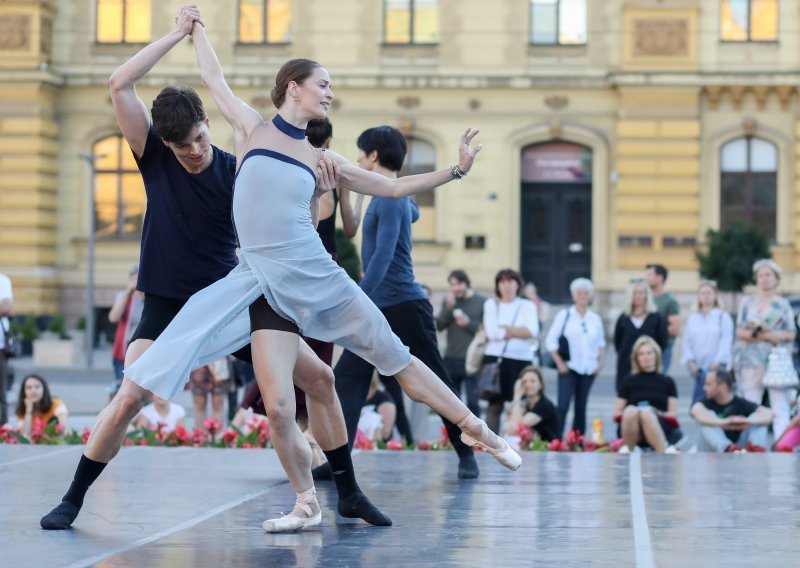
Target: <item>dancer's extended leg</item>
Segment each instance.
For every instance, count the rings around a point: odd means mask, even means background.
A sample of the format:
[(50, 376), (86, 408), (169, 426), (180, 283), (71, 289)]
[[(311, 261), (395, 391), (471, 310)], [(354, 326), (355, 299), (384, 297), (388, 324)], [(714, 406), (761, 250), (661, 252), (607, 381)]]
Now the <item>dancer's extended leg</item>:
[[(43, 529), (58, 530), (70, 528), (81, 509), (88, 489), (101, 473), (105, 467), (117, 454), (122, 444), (129, 424), (143, 406), (148, 392), (125, 377), (119, 391), (112, 401), (101, 412), (96, 419), (86, 447), (76, 470), (72, 484), (59, 505), (41, 519), (40, 524)], [(145, 339), (138, 339), (129, 346), (126, 355), (126, 368), (140, 357), (153, 342)]]
[(491, 432), (484, 421), (473, 415), (463, 403), (433, 372), (414, 356), (411, 363), (404, 369), (395, 375), (405, 391), (413, 400), (427, 404), (432, 409), (458, 426), (462, 430), (461, 438), (467, 445), (480, 447), (510, 469), (517, 470), (521, 464), (521, 458), (508, 444), (504, 439)]
[(306, 392), (309, 415), (309, 425), (316, 441), (327, 457), (332, 469), (338, 495), (338, 511), (343, 516), (351, 518), (360, 518), (373, 525), (386, 526), (392, 525), (392, 521), (377, 509), (362, 492), (356, 481), (352, 460), (348, 444), (346, 427), (339, 400), (334, 387), (334, 375), (330, 367), (320, 360), (308, 345), (301, 341), (294, 371), (294, 383)]
[(291, 378), (298, 352), (299, 336), (291, 332), (268, 329), (257, 329), (251, 335), (251, 340), (254, 370), (269, 419), (271, 439), (281, 463), (297, 496), (296, 504), (291, 513), (280, 518), (267, 520), (262, 524), (266, 532), (280, 532), (293, 531), (318, 524), (321, 520), (321, 511), (316, 499), (311, 473), (311, 448), (295, 421), (295, 404), (293, 384)]

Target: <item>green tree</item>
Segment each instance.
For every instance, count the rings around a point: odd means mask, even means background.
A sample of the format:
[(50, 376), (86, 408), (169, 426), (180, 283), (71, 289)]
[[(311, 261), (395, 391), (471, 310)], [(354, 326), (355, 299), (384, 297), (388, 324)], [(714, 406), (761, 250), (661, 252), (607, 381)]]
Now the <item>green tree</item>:
[(719, 231), (708, 230), (706, 234), (706, 252), (698, 250), (695, 254), (700, 266), (700, 274), (703, 278), (715, 280), (720, 290), (738, 293), (748, 284), (753, 283), (752, 267), (754, 262), (758, 260), (772, 257), (767, 237), (751, 226), (736, 222)]
[(335, 232), (336, 246), (340, 264), (348, 274), (356, 283), (360, 282), (361, 274), (361, 261), (355, 246), (350, 239), (346, 237), (341, 229), (337, 228)]

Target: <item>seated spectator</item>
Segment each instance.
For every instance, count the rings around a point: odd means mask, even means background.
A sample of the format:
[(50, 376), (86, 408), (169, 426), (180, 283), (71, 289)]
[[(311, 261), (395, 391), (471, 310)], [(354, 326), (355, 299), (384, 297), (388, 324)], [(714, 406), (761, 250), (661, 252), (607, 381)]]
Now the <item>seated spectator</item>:
[(195, 427), (202, 427), (207, 415), (208, 398), (211, 394), (212, 418), (223, 424), (224, 401), (231, 386), (231, 374), (228, 359), (224, 357), (191, 372), (190, 379), (194, 405), (194, 419)]
[(136, 428), (157, 427), (164, 426), (167, 431), (173, 431), (179, 426), (183, 426), (186, 412), (184, 408), (180, 405), (154, 395), (153, 401), (143, 408), (135, 420), (135, 424)]
[(359, 418), (358, 427), (365, 436), (371, 440), (378, 440), (387, 441), (393, 438), (397, 408), (390, 394), (379, 389), (379, 381), (377, 375), (373, 375), (369, 390)]
[(545, 384), (540, 370), (534, 366), (529, 366), (522, 369), (518, 379), (515, 383), (512, 404), (504, 432), (508, 435), (516, 435), (519, 423), (529, 425), (544, 440), (548, 442), (560, 437), (561, 428), (556, 407), (545, 395)]
[(734, 382), (733, 377), (727, 370), (708, 371), (704, 385), (705, 398), (691, 406), (691, 416), (701, 425), (698, 449), (702, 451), (731, 452), (747, 447), (748, 442), (763, 449), (767, 444), (767, 428), (773, 418), (773, 412), (769, 409), (733, 395)]
[[(676, 416), (678, 411), (677, 388), (673, 379), (662, 374), (661, 349), (654, 339), (648, 336), (641, 336), (636, 340), (631, 351), (631, 362), (634, 373), (623, 379), (614, 411), (614, 419), (620, 422), (620, 429), (624, 444), (619, 450), (623, 453), (628, 453), (637, 446), (650, 447), (656, 452), (663, 453), (668, 450), (668, 445), (674, 444), (680, 439), (681, 434)], [(670, 453), (675, 450), (669, 447)]]
[(68, 427), (68, 410), (62, 401), (56, 397), (52, 397), (47, 383), (44, 378), (36, 374), (28, 374), (21, 383), (16, 408), (17, 426), (26, 436), (30, 437), (35, 419), (39, 419), (44, 427), (55, 421), (66, 431)]

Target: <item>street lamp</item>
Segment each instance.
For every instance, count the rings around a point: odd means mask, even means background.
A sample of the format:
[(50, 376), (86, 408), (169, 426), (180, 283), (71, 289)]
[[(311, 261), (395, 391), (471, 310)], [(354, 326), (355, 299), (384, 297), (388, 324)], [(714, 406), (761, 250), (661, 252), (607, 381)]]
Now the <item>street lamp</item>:
[(89, 194), (89, 225), (87, 271), (87, 296), (86, 319), (86, 366), (90, 369), (93, 365), (93, 347), (95, 323), (94, 318), (94, 271), (95, 249), (95, 184), (96, 170), (95, 161), (106, 156), (86, 153), (81, 153), (77, 156), (88, 163), (90, 169)]

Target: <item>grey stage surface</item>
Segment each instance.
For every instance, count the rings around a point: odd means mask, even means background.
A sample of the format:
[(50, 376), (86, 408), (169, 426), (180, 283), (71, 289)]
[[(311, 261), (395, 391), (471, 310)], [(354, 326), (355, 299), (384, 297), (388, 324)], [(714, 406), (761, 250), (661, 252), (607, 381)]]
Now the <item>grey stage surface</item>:
[(294, 534), (268, 535), (261, 530), (261, 521), (291, 508), (294, 498), (273, 450), (236, 450), (153, 448), (124, 448), (91, 490), (73, 531), (45, 532), (38, 527), (39, 517), (57, 503), (67, 486), (83, 447), (0, 447), (0, 563), (5, 566), (293, 566), (492, 566), (795, 566), (800, 548), (800, 458), (797, 454), (693, 455), (524, 454), (524, 466), (516, 473), (508, 472), (487, 456), (478, 455), (483, 474), (478, 482), (455, 479), (456, 456), (451, 452), (363, 452), (354, 457), (364, 491), (395, 520), (394, 528), (376, 528), (334, 514), (335, 491), (330, 481), (317, 485), (324, 514), (321, 526)]

